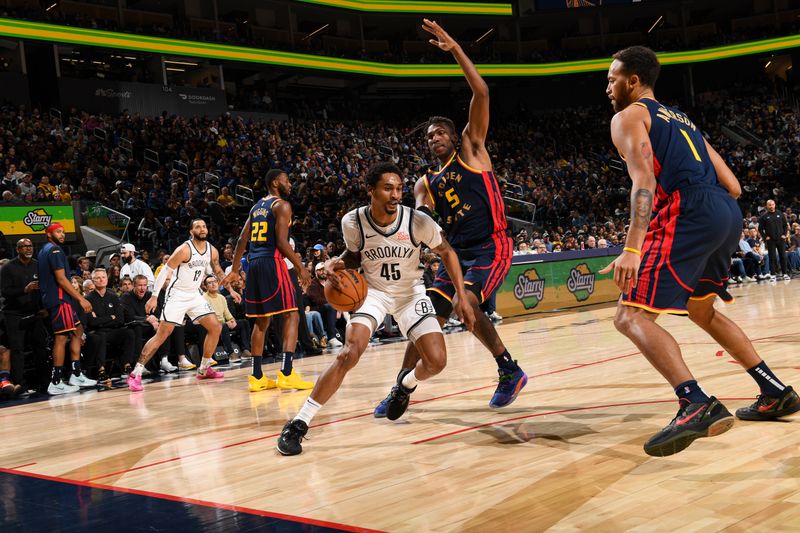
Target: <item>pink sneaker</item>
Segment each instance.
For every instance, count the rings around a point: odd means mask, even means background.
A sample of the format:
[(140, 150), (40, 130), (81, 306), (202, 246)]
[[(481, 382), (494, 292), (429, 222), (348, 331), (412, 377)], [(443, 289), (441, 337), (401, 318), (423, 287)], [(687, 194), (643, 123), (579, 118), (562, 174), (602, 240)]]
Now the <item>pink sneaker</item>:
[(136, 392), (143, 391), (143, 387), (141, 379), (141, 376), (135, 376), (130, 373), (127, 379), (127, 384), (131, 392)]
[(200, 380), (207, 379), (220, 379), (224, 377), (224, 373), (216, 370), (210, 366), (206, 369), (205, 374), (197, 373), (196, 378)]

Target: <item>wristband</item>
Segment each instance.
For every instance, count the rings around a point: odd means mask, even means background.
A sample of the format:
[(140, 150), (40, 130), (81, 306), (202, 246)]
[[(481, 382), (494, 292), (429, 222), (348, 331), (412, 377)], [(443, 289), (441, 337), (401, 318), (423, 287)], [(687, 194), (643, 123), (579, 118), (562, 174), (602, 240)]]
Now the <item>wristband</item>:
[(623, 250), (623, 251), (628, 252), (630, 252), (638, 255), (641, 256), (641, 251), (631, 247), (625, 247)]

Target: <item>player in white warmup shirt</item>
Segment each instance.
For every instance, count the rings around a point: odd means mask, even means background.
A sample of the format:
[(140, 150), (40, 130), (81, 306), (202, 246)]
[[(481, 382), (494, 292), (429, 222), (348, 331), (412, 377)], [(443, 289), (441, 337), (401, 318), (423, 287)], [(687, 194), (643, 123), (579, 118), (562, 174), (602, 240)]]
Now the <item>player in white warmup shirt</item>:
[(379, 163), (368, 169), (366, 181), (371, 204), (349, 212), (342, 220), (342, 228), (347, 249), (344, 254), (325, 263), (328, 280), (337, 280), (336, 270), (361, 267), (369, 289), (365, 302), (351, 316), (346, 335), (345, 345), (331, 365), (319, 379), (298, 415), (284, 426), (276, 447), (282, 455), (296, 455), (302, 452), (301, 442), (307, 431), (311, 419), (339, 388), (347, 372), (354, 367), (365, 350), (372, 334), (388, 313), (394, 317), (403, 333), (415, 344), (421, 356), (415, 368), (402, 370), (392, 391), (387, 408), (387, 419), (398, 419), (407, 409), (410, 394), (415, 390), (418, 381), (423, 381), (439, 373), (446, 366), (446, 349), (443, 335), (430, 300), (426, 294), (420, 267), (420, 251), (424, 244), (440, 256), (456, 288), (454, 309), (463, 322), (472, 330), (475, 319), (472, 309), (467, 301), (458, 257), (442, 235), (442, 230), (431, 217), (401, 204), (403, 185), (400, 168), (390, 163)]
[[(225, 275), (219, 264), (219, 254), (216, 248), (206, 241), (208, 233), (205, 221), (195, 218), (190, 224), (191, 239), (178, 246), (155, 280), (154, 291), (145, 306), (146, 313), (150, 313), (156, 307), (158, 296), (167, 279), (171, 278), (167, 288), (161, 317), (156, 333), (145, 345), (135, 367), (128, 376), (127, 383), (130, 390), (135, 392), (143, 390), (141, 379), (144, 366), (168, 337), (176, 326), (182, 326), (185, 314), (194, 322), (203, 326), (207, 331), (203, 347), (203, 356), (196, 378), (201, 379), (209, 379), (222, 378), (224, 374), (211, 368), (212, 356), (217, 345), (221, 329), (221, 324), (207, 301), (202, 295), (200, 287), (208, 272), (213, 272), (221, 283)], [(235, 300), (240, 301), (238, 293), (227, 287)]]

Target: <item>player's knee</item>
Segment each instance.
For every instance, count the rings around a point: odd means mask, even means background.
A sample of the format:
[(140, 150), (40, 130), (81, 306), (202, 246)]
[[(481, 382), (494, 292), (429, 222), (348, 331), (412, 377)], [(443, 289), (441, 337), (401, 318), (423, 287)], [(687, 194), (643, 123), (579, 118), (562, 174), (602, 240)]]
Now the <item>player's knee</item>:
[(355, 367), (360, 358), (359, 351), (355, 350), (353, 345), (347, 345), (340, 350), (336, 357), (336, 361), (339, 366), (343, 367), (345, 371), (348, 371)]
[(710, 325), (714, 318), (716, 312), (713, 305), (708, 306), (690, 305), (689, 308), (689, 318), (696, 324), (701, 327), (706, 327)]
[(624, 335), (628, 336), (632, 331), (637, 318), (630, 308), (624, 306), (619, 308), (614, 318), (614, 325), (617, 330)]
[(436, 375), (442, 372), (446, 366), (447, 361), (446, 353), (441, 353), (435, 354), (423, 362), (426, 369), (431, 375)]

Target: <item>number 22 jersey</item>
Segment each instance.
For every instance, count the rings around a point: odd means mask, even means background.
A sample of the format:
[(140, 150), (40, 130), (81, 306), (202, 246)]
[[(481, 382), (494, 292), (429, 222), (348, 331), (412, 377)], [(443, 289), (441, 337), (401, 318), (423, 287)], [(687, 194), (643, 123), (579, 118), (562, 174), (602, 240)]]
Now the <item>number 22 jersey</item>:
[(275, 196), (267, 196), (257, 201), (254, 205), (250, 212), (250, 233), (248, 256), (249, 262), (259, 258), (270, 257), (284, 258), (277, 247), (275, 230), (276, 224), (276, 218), (273, 212), (274, 207), (284, 200)]

